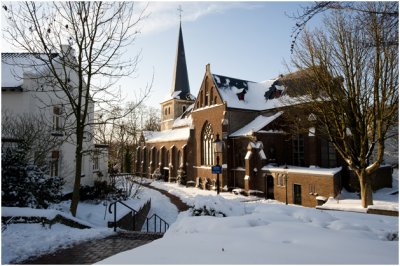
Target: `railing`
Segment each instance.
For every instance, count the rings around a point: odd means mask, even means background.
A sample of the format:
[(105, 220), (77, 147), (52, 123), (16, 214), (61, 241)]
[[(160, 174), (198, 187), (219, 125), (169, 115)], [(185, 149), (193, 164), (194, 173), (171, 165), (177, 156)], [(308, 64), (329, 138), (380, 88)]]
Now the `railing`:
[[(133, 215), (133, 229), (135, 232), (136, 226), (136, 221), (137, 217), (140, 218), (145, 218), (146, 227), (146, 231), (149, 232), (158, 232), (163, 233), (162, 228), (164, 228), (164, 233), (169, 228), (169, 224), (166, 221), (156, 214), (154, 214), (150, 217), (144, 216), (137, 211), (126, 204), (119, 200), (114, 202), (109, 205), (109, 214), (114, 213), (114, 223), (113, 221), (114, 232), (116, 231), (117, 225), (117, 203), (119, 203), (124, 206), (131, 210), (131, 212)], [(154, 224), (154, 231), (150, 231), (153, 224)], [(150, 223), (152, 219), (154, 219), (154, 223)], [(113, 212), (112, 210), (112, 206), (114, 210)], [(143, 229), (143, 224), (141, 229), (139, 230)], [(157, 231), (157, 228), (159, 228), (159, 231)], [(158, 222), (158, 227), (157, 224), (157, 220)]]
[(12, 217), (8, 220), (3, 224), (2, 223), (2, 227), (1, 231), (4, 232), (7, 228), (8, 225), (13, 221), (15, 217)]

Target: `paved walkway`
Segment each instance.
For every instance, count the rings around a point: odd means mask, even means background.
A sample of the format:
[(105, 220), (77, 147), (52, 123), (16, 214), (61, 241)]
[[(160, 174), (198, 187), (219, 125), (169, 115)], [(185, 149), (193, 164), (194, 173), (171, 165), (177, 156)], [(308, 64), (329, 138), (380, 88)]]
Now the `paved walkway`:
[[(120, 232), (115, 235), (110, 236), (102, 239), (98, 239), (87, 241), (69, 248), (57, 250), (57, 251), (17, 263), (20, 264), (93, 264), (114, 255), (149, 243), (163, 236), (163, 234), (157, 233), (129, 232)], [(170, 198), (171, 202), (176, 205), (179, 211), (185, 211), (190, 208), (177, 197), (161, 189), (156, 188), (150, 185), (143, 185), (144, 186), (156, 190)], [(133, 260), (131, 264), (135, 264)]]
[(180, 200), (180, 198), (167, 192), (167, 191), (154, 187), (149, 184), (142, 184), (142, 186), (147, 187), (154, 190), (158, 191), (169, 198), (170, 198), (171, 203), (172, 203), (177, 206), (179, 212), (185, 211), (189, 209), (191, 207), (189, 206)]
[[(114, 255), (149, 243), (156, 239), (161, 238), (162, 234), (134, 232), (130, 232), (128, 233), (120, 233), (101, 239), (87, 241), (69, 248), (59, 250), (53, 253), (46, 254), (17, 264), (93, 264)], [(135, 264), (133, 260), (131, 264)]]

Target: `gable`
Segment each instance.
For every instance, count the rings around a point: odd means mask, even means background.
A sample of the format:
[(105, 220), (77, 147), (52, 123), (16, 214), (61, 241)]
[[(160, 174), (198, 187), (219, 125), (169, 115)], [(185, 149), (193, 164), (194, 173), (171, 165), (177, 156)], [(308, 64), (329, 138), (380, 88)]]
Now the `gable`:
[(194, 109), (195, 110), (197, 110), (203, 108), (211, 107), (216, 105), (223, 104), (223, 101), (215, 84), (212, 75), (209, 70), (209, 65), (207, 65), (206, 73), (205, 74), (195, 102)]
[[(23, 79), (24, 73), (36, 73), (43, 72), (43, 70), (47, 69), (47, 65), (43, 60), (45, 59), (45, 55), (41, 54), (23, 53), (1, 53), (1, 84), (2, 88), (7, 88), (7, 90), (13, 90), (10, 88), (19, 88), (23, 83)], [(54, 54), (55, 58), (58, 54)]]

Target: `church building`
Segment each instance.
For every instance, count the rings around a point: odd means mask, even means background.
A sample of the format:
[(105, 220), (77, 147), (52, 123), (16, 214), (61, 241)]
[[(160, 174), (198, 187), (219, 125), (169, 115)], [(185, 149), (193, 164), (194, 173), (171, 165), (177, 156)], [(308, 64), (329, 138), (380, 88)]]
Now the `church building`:
[[(337, 197), (343, 186), (357, 191), (357, 183), (337, 155), (331, 144), (317, 136), (315, 129), (306, 134), (290, 134), (283, 114), (290, 108), (289, 102), (284, 100), (288, 95), (287, 81), (293, 78), (293, 74), (261, 82), (254, 82), (213, 73), (209, 64), (205, 68), (205, 73), (197, 97), (192, 96), (190, 90), (181, 23), (179, 29), (178, 44), (171, 91), (161, 103), (161, 132), (143, 132), (141, 138), (141, 146), (137, 148), (135, 170), (138, 175), (149, 178), (163, 179), (168, 182), (179, 182), (187, 186), (195, 186), (201, 189), (216, 190), (218, 182), (220, 191), (234, 191), (249, 195), (254, 195), (289, 203), (312, 207), (322, 203), (329, 197)], [(391, 178), (381, 178), (374, 185), (374, 189), (391, 185)], [(223, 170), (217, 183), (217, 174), (212, 174), (212, 166), (217, 165), (217, 155)], [(213, 143), (218, 139), (222, 140), (223, 148), (220, 154), (215, 153)], [(391, 168), (382, 168), (378, 170), (388, 176)]]

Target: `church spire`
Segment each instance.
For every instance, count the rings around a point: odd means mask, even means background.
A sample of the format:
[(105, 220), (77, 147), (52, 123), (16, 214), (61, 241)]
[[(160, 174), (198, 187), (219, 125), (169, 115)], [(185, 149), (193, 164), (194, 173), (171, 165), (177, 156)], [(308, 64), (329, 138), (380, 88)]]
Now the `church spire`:
[[(180, 11), (180, 22), (179, 29), (178, 44), (175, 64), (173, 76), (172, 88), (171, 91), (171, 96), (174, 95), (174, 98), (187, 99), (190, 97), (190, 90), (186, 62), (184, 46), (182, 31), (181, 22), (181, 15), (182, 9), (180, 8), (177, 10)], [(178, 90), (180, 93), (178, 94)]]

